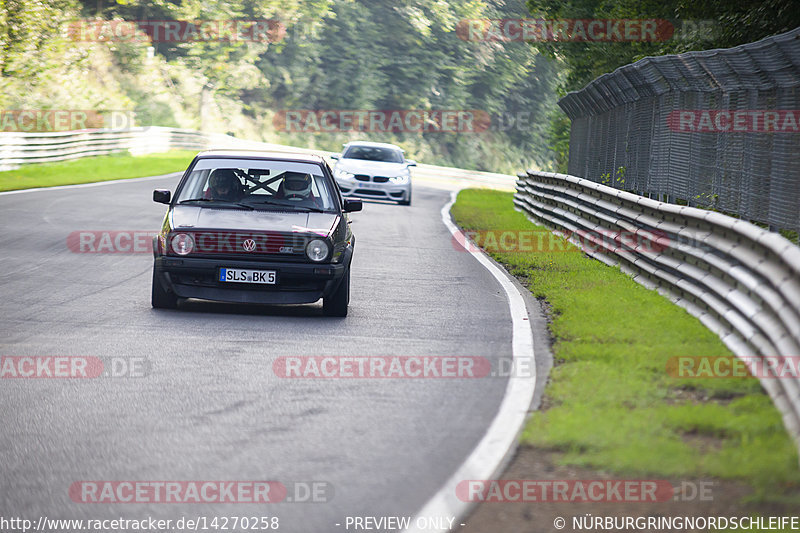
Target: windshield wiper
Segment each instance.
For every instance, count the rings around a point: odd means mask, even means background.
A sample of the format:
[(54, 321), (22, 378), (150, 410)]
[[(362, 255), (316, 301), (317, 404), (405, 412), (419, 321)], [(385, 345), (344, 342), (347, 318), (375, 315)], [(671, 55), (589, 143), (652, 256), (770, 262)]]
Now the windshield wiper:
[(189, 199), (178, 202), (179, 206), (180, 205), (191, 202), (210, 202), (219, 203), (227, 205), (240, 207), (253, 211), (254, 207), (248, 204), (238, 202), (207, 198), (195, 198), (193, 199)]
[(326, 210), (313, 206), (299, 205), (293, 202), (276, 200), (262, 200), (258, 202), (258, 204), (279, 206), (282, 207), (290, 207), (294, 209), (301, 209), (307, 212), (327, 212)]

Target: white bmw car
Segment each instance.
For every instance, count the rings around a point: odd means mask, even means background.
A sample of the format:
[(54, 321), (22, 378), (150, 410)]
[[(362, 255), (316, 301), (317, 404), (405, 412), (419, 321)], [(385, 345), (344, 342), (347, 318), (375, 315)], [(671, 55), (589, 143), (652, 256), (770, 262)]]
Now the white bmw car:
[(417, 165), (414, 161), (405, 159), (403, 149), (391, 144), (355, 141), (345, 145), (341, 154), (332, 156), (337, 162), (334, 168), (334, 176), (343, 195), (395, 201), (402, 205), (410, 205), (412, 191), (410, 167)]

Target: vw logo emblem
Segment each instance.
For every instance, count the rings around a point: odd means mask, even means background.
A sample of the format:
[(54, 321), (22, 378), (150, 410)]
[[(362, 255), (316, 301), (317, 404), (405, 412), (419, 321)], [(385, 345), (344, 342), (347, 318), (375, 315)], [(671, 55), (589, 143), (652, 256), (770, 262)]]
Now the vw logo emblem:
[(256, 242), (252, 239), (245, 239), (242, 244), (243, 249), (248, 252), (250, 252), (254, 251), (256, 247)]

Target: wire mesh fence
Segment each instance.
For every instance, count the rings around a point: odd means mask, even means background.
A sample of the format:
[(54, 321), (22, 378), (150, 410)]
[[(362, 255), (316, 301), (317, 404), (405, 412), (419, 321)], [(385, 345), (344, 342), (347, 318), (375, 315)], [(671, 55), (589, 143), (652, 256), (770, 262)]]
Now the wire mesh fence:
[(558, 102), (572, 121), (568, 174), (654, 198), (714, 210), (784, 230), (800, 232), (800, 27), (787, 33), (733, 48), (646, 58), (598, 78), (579, 91), (570, 93)]

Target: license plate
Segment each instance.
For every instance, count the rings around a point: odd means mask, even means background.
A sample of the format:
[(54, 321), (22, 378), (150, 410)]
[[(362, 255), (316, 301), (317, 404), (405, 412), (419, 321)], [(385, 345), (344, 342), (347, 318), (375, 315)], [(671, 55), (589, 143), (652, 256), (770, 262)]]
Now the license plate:
[(266, 271), (242, 269), (224, 268), (220, 268), (219, 279), (220, 282), (235, 282), (244, 283), (267, 284), (276, 284), (276, 271)]
[(382, 189), (384, 185), (368, 182), (364, 183), (358, 185), (361, 187), (367, 189)]

